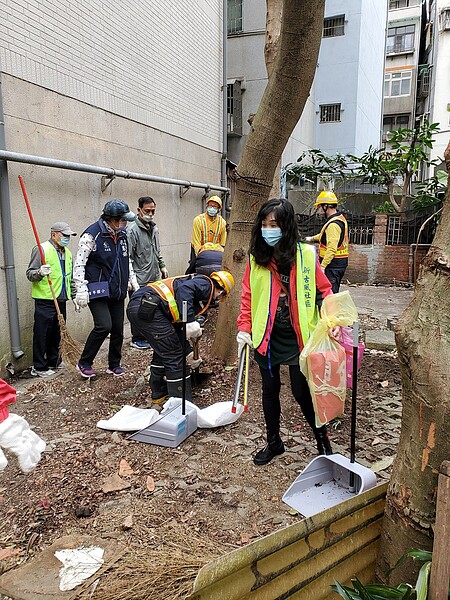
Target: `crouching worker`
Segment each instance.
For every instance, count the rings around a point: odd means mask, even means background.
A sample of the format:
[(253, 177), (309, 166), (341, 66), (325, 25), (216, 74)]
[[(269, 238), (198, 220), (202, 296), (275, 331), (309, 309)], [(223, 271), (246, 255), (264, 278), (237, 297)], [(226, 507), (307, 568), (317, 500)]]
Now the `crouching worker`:
[[(234, 285), (233, 275), (226, 271), (216, 271), (209, 276), (197, 274), (174, 277), (150, 283), (133, 294), (127, 308), (127, 316), (136, 331), (149, 342), (153, 349), (153, 355), (150, 367), (150, 383), (153, 404), (161, 404), (169, 397), (181, 397), (182, 389), (183, 362), (185, 358), (183, 354), (182, 339), (182, 317), (183, 301), (187, 301), (187, 318), (186, 333), (188, 341), (202, 336), (201, 325), (194, 319), (209, 308), (211, 301), (223, 301), (231, 291)], [(191, 400), (191, 391), (190, 370), (199, 366), (202, 359), (194, 359), (192, 349), (187, 343), (186, 399)]]

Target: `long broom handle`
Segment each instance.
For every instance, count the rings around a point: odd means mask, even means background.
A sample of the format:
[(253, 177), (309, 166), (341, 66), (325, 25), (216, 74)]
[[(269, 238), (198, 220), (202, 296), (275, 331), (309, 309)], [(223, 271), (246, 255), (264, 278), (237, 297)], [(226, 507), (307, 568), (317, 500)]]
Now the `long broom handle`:
[(242, 378), (244, 368), (245, 356), (245, 348), (243, 348), (239, 360), (239, 364), (238, 371), (235, 388), (234, 398), (232, 403), (231, 412), (236, 413), (237, 406), (238, 402), (240, 389)]
[[(18, 176), (19, 182), (21, 187), (27, 210), (35, 238), (36, 242), (40, 255), (42, 264), (45, 264), (45, 258), (43, 250), (41, 245), (39, 235), (35, 223), (30, 204), (23, 179), (21, 175)], [(55, 306), (58, 316), (62, 315), (61, 314), (60, 310), (53, 287), (52, 280), (51, 282), (50, 276), (47, 276), (48, 281), (51, 291)]]
[[(353, 325), (353, 340), (352, 387), (351, 419), (351, 434), (350, 457), (350, 463), (355, 463), (356, 438), (356, 429), (357, 395), (357, 382), (358, 360), (359, 325), (359, 321), (355, 321)], [(355, 484), (354, 473), (350, 472), (350, 491), (355, 491)]]
[(248, 412), (248, 393), (249, 373), (249, 362), (250, 362), (249, 358), (250, 346), (247, 344), (245, 348), (245, 365), (244, 388), (244, 412)]

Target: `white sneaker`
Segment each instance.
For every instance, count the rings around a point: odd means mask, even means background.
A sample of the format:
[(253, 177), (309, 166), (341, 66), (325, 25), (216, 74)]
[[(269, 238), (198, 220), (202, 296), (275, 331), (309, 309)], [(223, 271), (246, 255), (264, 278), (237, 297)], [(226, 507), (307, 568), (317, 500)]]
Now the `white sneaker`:
[(31, 371), (31, 375), (35, 377), (39, 377), (44, 378), (49, 377), (56, 374), (55, 370), (49, 369), (45, 370), (47, 371), (40, 371), (36, 370), (33, 365)]

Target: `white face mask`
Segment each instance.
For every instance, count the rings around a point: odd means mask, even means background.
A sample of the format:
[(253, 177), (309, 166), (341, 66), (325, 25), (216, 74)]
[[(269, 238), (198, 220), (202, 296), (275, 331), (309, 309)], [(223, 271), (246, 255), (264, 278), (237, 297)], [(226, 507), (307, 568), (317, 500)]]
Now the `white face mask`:
[(153, 216), (151, 215), (147, 215), (141, 214), (140, 217), (143, 222), (148, 223), (153, 222)]
[(214, 207), (210, 206), (208, 206), (206, 210), (209, 216), (213, 217), (217, 215), (218, 213), (218, 209)]

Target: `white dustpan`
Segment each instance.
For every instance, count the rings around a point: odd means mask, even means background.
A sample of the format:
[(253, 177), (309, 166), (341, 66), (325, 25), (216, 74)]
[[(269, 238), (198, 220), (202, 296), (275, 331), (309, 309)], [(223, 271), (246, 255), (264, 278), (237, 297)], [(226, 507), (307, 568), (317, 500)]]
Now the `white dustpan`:
[[(291, 485), (282, 497), (283, 501), (303, 515), (309, 517), (365, 491), (376, 485), (377, 481), (375, 473), (369, 469), (357, 463), (351, 462), (348, 458), (338, 454), (324, 456), (318, 456), (312, 460)], [(352, 477), (355, 485), (350, 485)]]
[(309, 517), (342, 502), (375, 486), (377, 482), (375, 473), (369, 469), (355, 462), (356, 411), (357, 373), (358, 345), (358, 322), (355, 320), (353, 334), (353, 363), (352, 396), (351, 447), (351, 458), (349, 459), (339, 454), (315, 457), (295, 480), (282, 497), (283, 501), (303, 515)]

